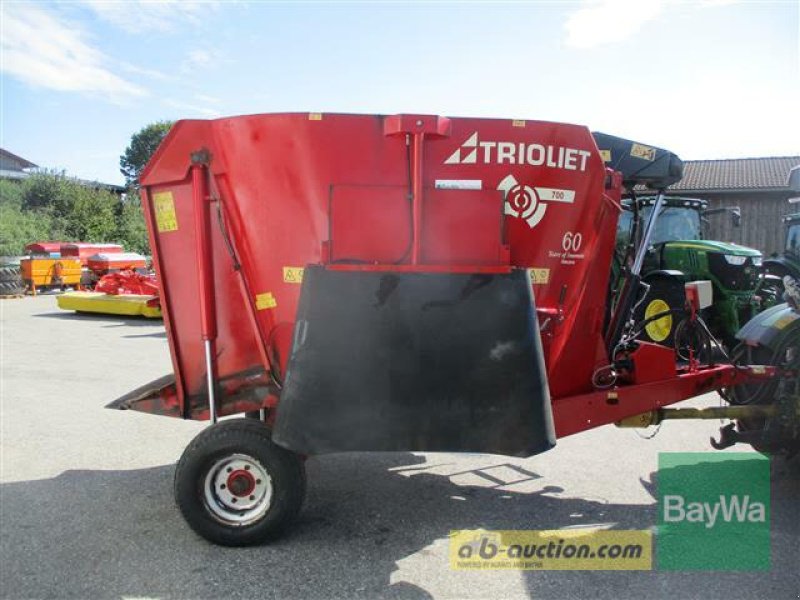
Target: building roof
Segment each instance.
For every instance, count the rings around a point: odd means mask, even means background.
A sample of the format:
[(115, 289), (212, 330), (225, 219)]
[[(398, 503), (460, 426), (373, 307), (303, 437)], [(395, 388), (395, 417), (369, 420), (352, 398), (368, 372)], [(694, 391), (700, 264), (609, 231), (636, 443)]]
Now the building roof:
[(795, 166), (800, 165), (800, 156), (787, 156), (785, 157), (772, 157), (684, 161), (684, 179), (669, 187), (670, 191), (713, 191), (788, 190), (787, 183), (790, 170)]
[(9, 160), (17, 163), (21, 169), (35, 168), (39, 166), (0, 147), (0, 156)]

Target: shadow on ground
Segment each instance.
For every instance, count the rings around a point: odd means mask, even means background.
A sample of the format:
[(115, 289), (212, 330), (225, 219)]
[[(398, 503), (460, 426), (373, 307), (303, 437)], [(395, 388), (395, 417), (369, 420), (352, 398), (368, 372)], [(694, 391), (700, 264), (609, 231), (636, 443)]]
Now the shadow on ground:
[(38, 318), (46, 318), (64, 321), (82, 321), (105, 322), (110, 323), (105, 327), (134, 326), (162, 326), (162, 321), (158, 319), (147, 318), (143, 316), (132, 316), (114, 315), (69, 311), (39, 313), (31, 316)]
[[(126, 471), (69, 471), (51, 479), (0, 485), (2, 528), (0, 551), (3, 597), (116, 598), (126, 597), (429, 598), (428, 591), (407, 583), (390, 583), (398, 561), (421, 551), (453, 529), (547, 529), (597, 523), (611, 524), (616, 529), (648, 529), (656, 522), (655, 505), (608, 504), (598, 500), (568, 499), (553, 496), (560, 488), (542, 482), (538, 492), (515, 493), (494, 488), (455, 485), (449, 477), (427, 473), (431, 466), (447, 462), (449, 455), (429, 455), (426, 466), (422, 457), (406, 454), (333, 455), (309, 461), (309, 494), (302, 516), (290, 534), (269, 546), (241, 549), (217, 548), (196, 537), (181, 520), (171, 496), (173, 465)], [(774, 576), (759, 574), (576, 572), (526, 572), (519, 574), (531, 597), (613, 597), (794, 598), (797, 593), (797, 556), (790, 553), (798, 539), (798, 478), (795, 472), (778, 474), (773, 485)], [(454, 577), (439, 554), (430, 558), (447, 577)], [(523, 478), (538, 479), (538, 475), (511, 465)], [(653, 478), (642, 483), (652, 490)]]

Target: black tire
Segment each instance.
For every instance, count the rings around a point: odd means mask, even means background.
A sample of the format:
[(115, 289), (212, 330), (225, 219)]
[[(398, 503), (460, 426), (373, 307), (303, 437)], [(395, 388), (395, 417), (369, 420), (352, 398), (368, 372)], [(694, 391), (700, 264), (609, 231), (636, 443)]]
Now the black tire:
[(645, 282), (651, 286), (644, 300), (638, 307), (634, 316), (637, 323), (643, 322), (648, 318), (668, 310), (676, 311), (668, 316), (657, 319), (645, 325), (639, 339), (667, 346), (674, 347), (674, 337), (677, 324), (685, 317), (683, 313), (685, 301), (684, 281), (660, 277)]
[[(768, 404), (772, 401), (778, 386), (778, 380), (767, 380), (748, 384), (741, 384), (729, 389), (730, 404), (739, 405)], [(752, 346), (742, 342), (734, 348), (731, 354), (731, 362), (736, 365), (778, 365), (782, 354), (786, 350), (781, 348), (773, 349), (762, 345)]]
[(0, 295), (20, 295), (25, 293), (25, 288), (21, 280), (17, 281), (0, 281)]
[[(796, 358), (787, 362), (786, 359), (791, 356), (797, 357), (798, 341), (789, 339), (773, 349), (762, 345), (752, 346), (742, 343), (733, 350), (731, 363), (745, 365), (756, 364), (778, 366), (783, 365), (795, 371), (800, 367), (800, 360)], [(778, 402), (782, 387), (786, 382), (776, 378), (762, 382), (739, 385), (729, 389), (725, 396), (732, 405), (767, 405)], [(754, 450), (767, 454), (777, 455), (786, 454), (791, 455), (800, 451), (800, 440), (795, 432), (795, 436), (781, 441), (767, 441), (763, 443), (750, 443)], [(737, 420), (737, 429), (741, 432), (757, 432), (774, 429), (775, 425), (771, 419), (757, 418), (749, 418)], [(791, 385), (796, 388), (796, 382)]]
[[(201, 432), (185, 450), (176, 468), (174, 486), (176, 502), (184, 518), (194, 531), (211, 542), (227, 546), (243, 546), (259, 544), (275, 538), (286, 529), (300, 511), (305, 493), (305, 471), (303, 461), (298, 455), (274, 444), (269, 430), (263, 423), (250, 419), (235, 419), (218, 423)], [(245, 510), (233, 505), (239, 498), (244, 502), (253, 501), (253, 508)], [(250, 480), (244, 483), (246, 491), (240, 485), (249, 472)], [(239, 488), (237, 492), (231, 492), (235, 487)]]
[(21, 274), (19, 266), (6, 266), (4, 267), (0, 267), (0, 282), (21, 282)]

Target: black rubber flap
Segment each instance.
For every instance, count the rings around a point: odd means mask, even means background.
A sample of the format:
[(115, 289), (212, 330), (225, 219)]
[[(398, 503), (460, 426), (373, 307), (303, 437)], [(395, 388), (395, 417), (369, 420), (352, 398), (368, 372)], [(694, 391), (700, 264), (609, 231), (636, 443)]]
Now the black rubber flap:
[(552, 448), (555, 440), (546, 375), (528, 274), (521, 269), (508, 274), (398, 273), (330, 271), (318, 266), (305, 269), (291, 355), (273, 433), (275, 442), (298, 453), (313, 454), (348, 451), (458, 451), (527, 456)]

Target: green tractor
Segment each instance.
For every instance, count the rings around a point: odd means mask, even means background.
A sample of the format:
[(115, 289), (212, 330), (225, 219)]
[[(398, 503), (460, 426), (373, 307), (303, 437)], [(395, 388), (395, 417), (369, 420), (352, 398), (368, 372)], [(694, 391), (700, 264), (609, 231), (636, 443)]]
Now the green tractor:
[[(757, 293), (761, 283), (762, 254), (757, 250), (736, 244), (704, 239), (703, 231), (706, 218), (712, 214), (725, 212), (730, 213), (735, 226), (739, 226), (740, 214), (739, 208), (708, 209), (707, 201), (681, 197), (666, 197), (642, 265), (642, 282), (648, 286), (647, 292), (640, 300), (635, 311), (635, 319), (644, 321), (645, 325), (640, 335), (644, 340), (672, 346), (680, 346), (675, 337), (680, 337), (681, 314), (685, 301), (684, 283), (692, 281), (706, 280), (712, 283), (713, 302), (702, 314), (713, 336), (729, 349), (736, 344), (736, 334), (740, 327), (764, 308), (762, 299)], [(636, 213), (643, 219), (647, 219), (654, 208), (655, 197), (648, 196), (623, 201), (624, 211), (619, 221), (617, 235), (618, 256), (623, 257), (629, 244), (637, 242), (631, 239)], [(621, 258), (617, 266), (624, 264)]]

